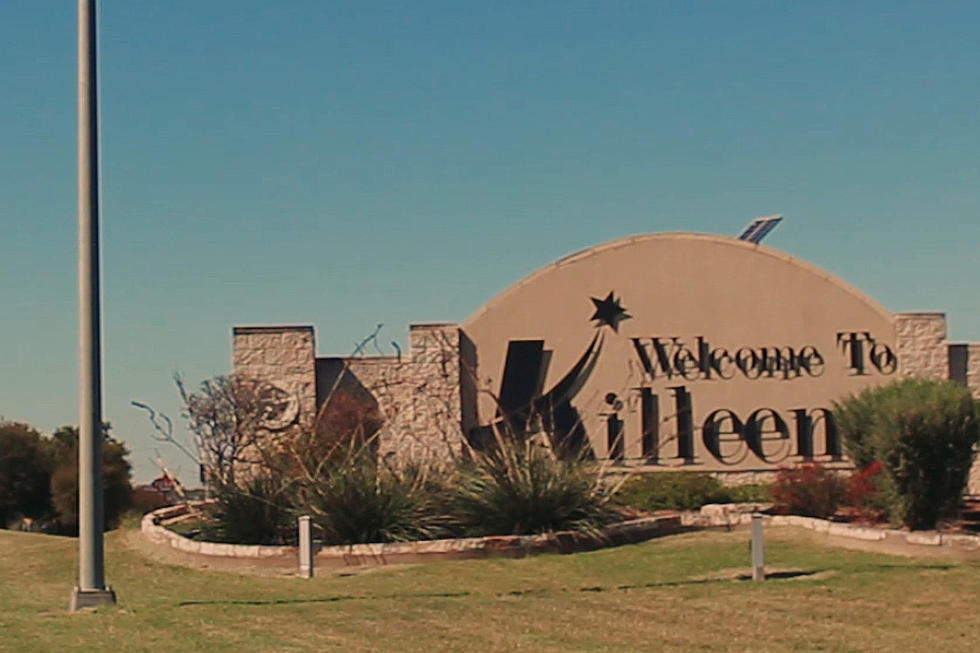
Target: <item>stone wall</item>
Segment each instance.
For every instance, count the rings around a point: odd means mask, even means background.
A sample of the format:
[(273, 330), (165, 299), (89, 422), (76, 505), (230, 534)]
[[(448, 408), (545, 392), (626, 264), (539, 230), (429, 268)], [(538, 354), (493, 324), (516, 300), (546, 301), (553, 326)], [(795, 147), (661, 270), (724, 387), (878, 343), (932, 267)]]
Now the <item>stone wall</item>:
[(370, 357), (345, 359), (348, 369), (366, 389), (374, 395), (385, 421), (379, 432), (379, 450), (382, 455), (391, 455), (402, 461), (424, 458), (447, 458), (460, 455), (464, 444), (461, 423), (460, 378), (460, 329), (456, 324), (423, 324), (410, 326), (410, 344), (408, 357)]
[(237, 327), (233, 329), (233, 373), (268, 382), (285, 391), (296, 402), (289, 425), (306, 430), (313, 426), (320, 405), (330, 393), (331, 382), (316, 378), (319, 371), (341, 368), (374, 397), (385, 421), (378, 434), (379, 450), (382, 455), (394, 455), (401, 460), (435, 457), (440, 458), (459, 455), (463, 445), (460, 392), (460, 329), (456, 324), (417, 324), (410, 327), (408, 356), (354, 357), (343, 359), (316, 358), (313, 326)]
[(285, 391), (293, 405), (288, 410), (284, 420), (290, 425), (305, 429), (311, 426), (315, 417), (316, 407), (315, 344), (313, 326), (249, 326), (233, 328), (232, 368), (235, 374), (268, 382)]
[(980, 400), (980, 343), (971, 343), (967, 345), (967, 359), (966, 382), (967, 386), (972, 392), (974, 398)]
[(945, 313), (936, 312), (895, 313), (899, 369), (899, 376), (904, 377), (919, 377), (932, 379), (945, 380), (949, 378), (949, 359)]
[[(467, 364), (467, 344), (458, 324), (412, 324), (407, 356), (356, 357), (332, 360), (341, 365), (374, 397), (384, 421), (378, 435), (380, 453), (401, 461), (459, 456), (464, 447), (463, 414), (473, 400), (468, 377), (473, 371)], [(312, 427), (318, 407), (318, 360), (315, 356), (314, 332), (312, 326), (272, 326), (268, 327), (235, 327), (233, 331), (233, 372), (271, 382), (295, 399), (295, 409), (290, 425), (304, 429)], [(949, 379), (950, 369), (945, 314), (916, 312), (895, 314), (899, 375), (939, 379)], [(966, 381), (974, 396), (980, 399), (980, 343), (968, 344)], [(726, 486), (771, 480), (771, 474), (756, 475), (720, 474)], [(980, 466), (980, 462), (971, 470), (968, 493), (980, 495)]]
[[(980, 343), (971, 343), (967, 345), (967, 361), (966, 380), (967, 386), (972, 392), (974, 398), (980, 401)], [(980, 495), (980, 455), (971, 469), (968, 482), (967, 493), (971, 495)]]

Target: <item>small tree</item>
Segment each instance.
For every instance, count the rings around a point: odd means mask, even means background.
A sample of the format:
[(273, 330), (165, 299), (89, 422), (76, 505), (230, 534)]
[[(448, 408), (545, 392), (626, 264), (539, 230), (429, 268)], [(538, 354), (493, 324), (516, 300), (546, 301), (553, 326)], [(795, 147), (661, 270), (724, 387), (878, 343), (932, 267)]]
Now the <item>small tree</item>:
[[(73, 534), (78, 530), (78, 428), (74, 426), (62, 426), (53, 433), (50, 445), (53, 468), (50, 479), (51, 502), (59, 529), (62, 533)], [(131, 505), (132, 488), (130, 482), (131, 465), (126, 458), (129, 452), (123, 443), (110, 436), (110, 424), (103, 424), (102, 455), (105, 529), (117, 526), (122, 515)]]
[(35, 429), (26, 424), (10, 422), (0, 422), (0, 528), (6, 527), (9, 522), (19, 516), (34, 518), (43, 517), (50, 509), (49, 477), (51, 472), (50, 458), (46, 455), (46, 443)]
[(933, 528), (941, 517), (955, 514), (966, 483), (980, 431), (976, 406), (968, 390), (953, 382), (918, 379), (907, 379), (851, 396), (835, 404), (834, 410), (847, 454), (863, 469), (877, 459), (884, 468), (895, 496), (890, 509), (891, 518), (915, 529)]
[(175, 446), (195, 461), (202, 468), (205, 484), (216, 489), (236, 486), (236, 471), (244, 465), (254, 465), (261, 462), (264, 447), (271, 434), (294, 424), (298, 414), (295, 398), (271, 384), (240, 375), (217, 376), (204, 381), (193, 391), (189, 391), (180, 375), (175, 375), (174, 380), (183, 404), (182, 414), (193, 437), (193, 446), (187, 446), (174, 435), (172, 422), (169, 417), (140, 402), (132, 401), (133, 405), (146, 410), (156, 433), (155, 438)]

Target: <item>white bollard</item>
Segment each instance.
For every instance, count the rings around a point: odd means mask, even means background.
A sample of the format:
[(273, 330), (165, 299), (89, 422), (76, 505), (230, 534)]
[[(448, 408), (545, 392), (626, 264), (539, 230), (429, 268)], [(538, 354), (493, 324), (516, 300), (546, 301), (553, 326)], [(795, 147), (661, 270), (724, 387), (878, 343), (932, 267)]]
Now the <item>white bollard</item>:
[(310, 516), (300, 516), (298, 519), (298, 527), (299, 575), (303, 578), (313, 578), (313, 542)]
[(752, 518), (751, 553), (752, 575), (753, 581), (761, 581), (765, 580), (764, 558), (764, 543), (763, 536), (762, 515), (757, 513), (753, 513)]

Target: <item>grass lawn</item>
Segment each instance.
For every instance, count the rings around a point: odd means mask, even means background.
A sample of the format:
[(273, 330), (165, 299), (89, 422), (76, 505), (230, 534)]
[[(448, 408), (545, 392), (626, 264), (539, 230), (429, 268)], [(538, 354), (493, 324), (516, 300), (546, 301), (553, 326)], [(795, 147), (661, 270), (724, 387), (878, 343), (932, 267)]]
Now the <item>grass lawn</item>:
[(65, 611), (75, 576), (75, 540), (0, 531), (0, 651), (235, 651), (663, 651), (980, 651), (980, 559), (907, 558), (829, 548), (813, 533), (781, 528), (766, 532), (769, 569), (807, 573), (757, 584), (733, 579), (735, 574), (748, 571), (748, 531), (689, 533), (631, 546), (578, 555), (452, 562), (327, 574), (312, 580), (197, 570), (149, 561), (127, 545), (134, 532), (118, 531), (107, 535), (107, 578), (120, 597), (120, 605), (93, 613), (69, 614)]

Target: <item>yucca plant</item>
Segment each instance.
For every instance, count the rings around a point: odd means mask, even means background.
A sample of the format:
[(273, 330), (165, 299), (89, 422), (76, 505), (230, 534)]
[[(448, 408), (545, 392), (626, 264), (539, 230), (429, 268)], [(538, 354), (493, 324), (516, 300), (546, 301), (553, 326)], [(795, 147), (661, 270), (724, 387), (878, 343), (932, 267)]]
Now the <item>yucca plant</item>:
[(202, 530), (202, 535), (205, 540), (243, 544), (281, 544), (295, 542), (295, 517), (293, 487), (279, 476), (255, 476), (239, 486), (227, 485), (219, 489), (210, 516)]
[(461, 465), (451, 507), (453, 516), (463, 533), (470, 535), (509, 534), (533, 534), (567, 530), (594, 533), (617, 517), (617, 511), (609, 504), (609, 494), (602, 481), (602, 470), (596, 463), (586, 460), (584, 456), (574, 456), (561, 460), (534, 438), (506, 437), (497, 436), (492, 445), (481, 451), (473, 451), (469, 462)]
[(378, 461), (369, 448), (362, 448), (321, 468), (317, 476), (303, 484), (302, 498), (325, 544), (345, 544), (379, 542), (393, 542), (432, 539), (448, 535), (450, 522), (441, 505), (441, 488), (425, 465), (413, 465), (397, 468)]

